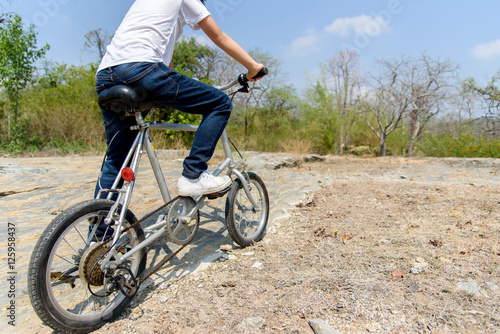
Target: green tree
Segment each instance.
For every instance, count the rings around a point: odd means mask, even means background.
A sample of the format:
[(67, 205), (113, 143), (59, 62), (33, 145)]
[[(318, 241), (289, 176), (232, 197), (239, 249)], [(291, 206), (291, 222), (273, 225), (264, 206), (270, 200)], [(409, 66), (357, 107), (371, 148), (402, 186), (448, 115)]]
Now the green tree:
[(293, 115), (293, 113), (297, 106), (297, 95), (295, 89), (291, 86), (285, 85), (287, 86), (272, 88), (268, 92), (264, 101), (263, 99), (260, 115), (263, 122), (263, 129), (265, 133), (269, 133), (278, 130), (279, 127), (290, 120)]
[(500, 127), (497, 122), (500, 118), (500, 88), (498, 85), (498, 81), (500, 81), (500, 70), (485, 86), (481, 86), (472, 78), (467, 80), (465, 84), (470, 89), (480, 96), (485, 104), (486, 113), (476, 121), (484, 129), (483, 131), (491, 138), (498, 139), (498, 135), (500, 132)]
[(188, 39), (184, 38), (179, 40), (176, 44), (172, 60), (174, 68), (177, 72), (182, 73), (190, 77), (198, 79), (203, 82), (210, 83), (210, 79), (213, 68), (213, 64), (216, 58), (216, 53), (209, 47), (198, 42), (193, 36)]
[(93, 63), (85, 66), (68, 65), (64, 63), (46, 67), (44, 76), (23, 95), (21, 110), (26, 115), (30, 115), (33, 131), (39, 133), (40, 137), (47, 141), (56, 140), (71, 142), (82, 140), (88, 143), (103, 140), (102, 117), (97, 102), (97, 96), (95, 90), (95, 82), (96, 64)]
[(337, 136), (339, 125), (338, 114), (332, 112), (334, 109), (334, 96), (327, 86), (327, 77), (325, 72), (321, 77), (307, 89), (305, 98), (301, 107), (303, 114), (304, 112), (305, 126), (308, 128), (307, 135), (312, 137), (311, 139), (315, 147), (315, 151), (322, 153), (329, 153), (335, 151)]
[(24, 26), (20, 17), (15, 14), (6, 14), (4, 25), (0, 27), (0, 86), (3, 90), (8, 102), (8, 138), (10, 139), (12, 126), (11, 122), (12, 114), (14, 115), (14, 126), (17, 124), (20, 93), (27, 85), (33, 81), (36, 61), (44, 56), (49, 47), (46, 43), (42, 48), (37, 48), (37, 35), (34, 25)]
[(466, 81), (468, 87), (482, 95), (484, 99), (488, 102), (488, 104), (490, 111), (495, 111), (496, 113), (500, 113), (500, 89), (497, 85), (497, 83), (500, 79), (500, 71), (483, 87), (479, 86), (476, 81), (472, 78)]

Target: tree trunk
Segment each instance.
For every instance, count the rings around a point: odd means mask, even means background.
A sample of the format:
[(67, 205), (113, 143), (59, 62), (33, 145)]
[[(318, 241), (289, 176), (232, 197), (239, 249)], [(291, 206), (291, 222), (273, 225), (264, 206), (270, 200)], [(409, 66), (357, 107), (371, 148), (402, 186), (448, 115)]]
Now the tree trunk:
[(385, 157), (386, 155), (386, 136), (388, 136), (384, 133), (382, 133), (380, 137), (380, 156)]
[(343, 125), (343, 121), (344, 120), (340, 119), (339, 129), (338, 142), (338, 153), (342, 154), (343, 150), (344, 150), (343, 135), (343, 130), (344, 132)]
[(245, 115), (244, 122), (244, 138), (247, 138), (248, 132), (248, 124), (247, 115)]
[(8, 140), (12, 139), (11, 138), (11, 110), (9, 106), (8, 115)]
[(19, 98), (16, 98), (16, 100), (14, 110), (14, 125), (17, 125), (18, 117), (18, 110), (19, 102)]
[(410, 132), (409, 146), (408, 147), (407, 156), (410, 157), (413, 155), (414, 145), (417, 139), (419, 133), (420, 127), (420, 122), (418, 118), (418, 115), (416, 115), (412, 113), (411, 117)]

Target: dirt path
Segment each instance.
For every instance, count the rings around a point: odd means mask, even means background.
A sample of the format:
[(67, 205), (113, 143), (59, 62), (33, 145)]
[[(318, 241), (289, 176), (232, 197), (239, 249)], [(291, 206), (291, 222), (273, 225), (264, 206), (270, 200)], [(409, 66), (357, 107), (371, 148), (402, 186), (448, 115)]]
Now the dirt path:
[[(33, 247), (42, 232), (55, 216), (66, 208), (83, 200), (91, 198), (102, 157), (49, 157), (20, 159), (0, 158), (0, 200), (2, 241), (0, 249), (1, 261), (0, 287), (3, 292), (0, 296), (0, 305), (9, 305), (11, 300), (15, 300), (16, 312), (16, 327), (9, 326), (5, 306), (0, 311), (0, 331), (24, 333), (26, 328), (31, 327), (30, 331), (36, 330), (45, 333), (51, 331), (42, 327), (29, 302), (26, 274), (29, 261)], [(191, 258), (186, 265), (181, 260), (172, 262), (153, 276), (149, 284), (160, 282), (204, 268), (219, 256), (218, 247), (229, 240), (224, 227), (224, 199), (216, 201), (211, 201), (209, 206), (203, 210), (201, 218), (202, 229), (195, 240), (185, 253), (190, 253)], [(249, 169), (258, 173), (265, 181), (269, 189), (271, 211), (270, 216), (271, 221), (285, 215), (285, 210), (291, 207), (291, 203), (300, 200), (302, 192), (317, 188), (319, 178), (288, 169), (278, 170), (269, 169), (264, 166), (281, 158), (277, 155), (246, 153), (245, 157)], [(131, 208), (137, 217), (141, 217), (162, 204), (149, 164), (144, 158), (139, 173), (140, 179), (135, 188), (135, 194)], [(182, 168), (182, 158), (187, 152), (169, 151), (158, 152), (164, 174), (173, 198), (175, 194), (175, 183)], [(16, 260), (14, 271), (8, 268), (7, 236), (8, 226), (16, 226)], [(8, 291), (10, 284), (6, 280), (11, 277), (15, 272), (15, 299), (9, 298)], [(152, 250), (148, 257), (157, 259), (156, 250)]]
[[(181, 265), (184, 259), (178, 259), (179, 266), (166, 266), (141, 292), (128, 310), (116, 321), (96, 332), (165, 333), (312, 333), (309, 321), (319, 318), (340, 333), (452, 332), (471, 333), (500, 333), (500, 159), (450, 159), (360, 158), (330, 157), (322, 163), (304, 163), (293, 169), (272, 170), (263, 166), (273, 157), (266, 155), (252, 155), (249, 162), (261, 170), (273, 201), (273, 224), (263, 242), (245, 249), (233, 249), (226, 254), (218, 249), (222, 245), (231, 243), (223, 229), (218, 203), (206, 212), (204, 229), (197, 234), (197, 257)], [(92, 190), (92, 184), (87, 182), (95, 174), (98, 158), (66, 159), (34, 160), (0, 159), (0, 192), (16, 192), (0, 198), (4, 216), (18, 226), (18, 233), (27, 235), (19, 240), (19, 285), (21, 273), (28, 260), (30, 246), (53, 214)], [(18, 300), (24, 309), (15, 332), (51, 333), (41, 326), (23, 296)], [(139, 189), (143, 202), (156, 206), (148, 187)], [(9, 175), (18, 165), (32, 170), (22, 175)], [(176, 157), (166, 156), (165, 163), (174, 167), (179, 163)], [(75, 182), (67, 183), (61, 175), (67, 175)]]

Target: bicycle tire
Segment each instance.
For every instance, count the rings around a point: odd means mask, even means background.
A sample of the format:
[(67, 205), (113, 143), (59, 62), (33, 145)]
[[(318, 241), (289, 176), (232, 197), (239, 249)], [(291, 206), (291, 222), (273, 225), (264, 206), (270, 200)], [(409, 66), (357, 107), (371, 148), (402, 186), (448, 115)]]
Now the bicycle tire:
[[(81, 263), (89, 263), (80, 261), (91, 241), (89, 223), (94, 217), (101, 218), (106, 216), (114, 202), (101, 199), (95, 199), (80, 203), (67, 209), (55, 218), (42, 234), (34, 248), (29, 264), (28, 275), (28, 290), (31, 302), (35, 311), (43, 323), (61, 333), (85, 333), (95, 330), (116, 318), (130, 302), (133, 297), (127, 297), (120, 292), (113, 293), (109, 296), (102, 298), (97, 297), (89, 291), (87, 282), (81, 278), (75, 268), (80, 268)], [(137, 225), (127, 231), (119, 240), (124, 246), (132, 247), (144, 240), (144, 234), (141, 227)], [(132, 256), (129, 262), (133, 274), (139, 279), (146, 266), (146, 251), (142, 249)], [(129, 209), (126, 214), (126, 226), (130, 226), (138, 220)], [(75, 241), (80, 241), (78, 246)]]
[(269, 214), (269, 199), (267, 190), (265, 185), (261, 178), (256, 173), (247, 173), (248, 179), (247, 179), (252, 196), (257, 203), (258, 209), (254, 211), (252, 205), (243, 188), (242, 182), (238, 179), (233, 182), (231, 189), (226, 200), (226, 207), (225, 212), (227, 229), (232, 239), (239, 245), (243, 247), (247, 247), (261, 240), (265, 235)]

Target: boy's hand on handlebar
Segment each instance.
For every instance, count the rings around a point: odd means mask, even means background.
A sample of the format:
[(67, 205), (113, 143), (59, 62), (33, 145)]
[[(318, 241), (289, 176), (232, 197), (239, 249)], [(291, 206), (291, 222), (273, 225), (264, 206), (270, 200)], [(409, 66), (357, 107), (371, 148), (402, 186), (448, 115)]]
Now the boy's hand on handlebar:
[(259, 64), (253, 69), (248, 71), (247, 75), (246, 76), (248, 80), (249, 81), (254, 82), (260, 79), (265, 75), (267, 74), (267, 71), (264, 71), (265, 67), (263, 64)]

